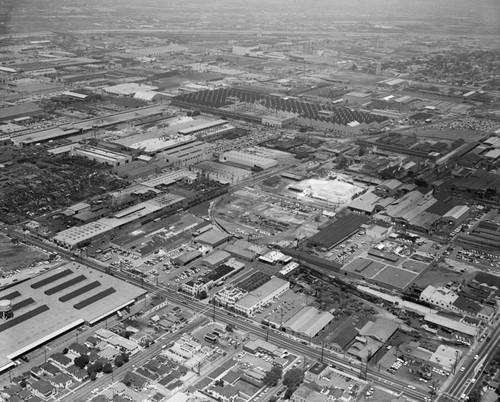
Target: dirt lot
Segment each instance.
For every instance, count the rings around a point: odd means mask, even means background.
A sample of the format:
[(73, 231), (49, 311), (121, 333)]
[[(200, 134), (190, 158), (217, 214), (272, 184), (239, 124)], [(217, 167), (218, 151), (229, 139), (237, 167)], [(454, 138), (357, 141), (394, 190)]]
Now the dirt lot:
[(18, 269), (28, 268), (34, 262), (47, 260), (47, 255), (39, 250), (29, 247), (23, 244), (15, 244), (11, 243), (10, 239), (1, 235), (0, 236), (0, 269), (6, 272)]
[(444, 285), (449, 281), (456, 281), (460, 282), (463, 280), (469, 281), (474, 275), (476, 270), (465, 264), (461, 264), (455, 261), (447, 260), (447, 263), (441, 263), (437, 266), (433, 265), (428, 268), (424, 273), (417, 278), (415, 285), (421, 287), (425, 287), (429, 285), (437, 286)]

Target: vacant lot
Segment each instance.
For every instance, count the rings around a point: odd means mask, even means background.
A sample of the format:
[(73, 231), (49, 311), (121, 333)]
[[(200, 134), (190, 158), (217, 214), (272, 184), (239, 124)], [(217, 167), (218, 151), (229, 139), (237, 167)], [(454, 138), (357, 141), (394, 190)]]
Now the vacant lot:
[(11, 243), (10, 239), (1, 235), (0, 236), (0, 269), (5, 272), (29, 267), (32, 263), (48, 259), (46, 253), (44, 253), (23, 244), (15, 244)]

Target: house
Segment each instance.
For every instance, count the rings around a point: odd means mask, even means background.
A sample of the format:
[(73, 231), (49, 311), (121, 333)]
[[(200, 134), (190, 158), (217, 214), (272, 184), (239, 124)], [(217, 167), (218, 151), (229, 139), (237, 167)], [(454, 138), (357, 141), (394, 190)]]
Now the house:
[(32, 393), (37, 396), (44, 400), (47, 400), (53, 396), (57, 394), (56, 388), (49, 382), (44, 380), (40, 380), (35, 382), (31, 385), (32, 391)]
[(40, 367), (41, 370), (48, 374), (52, 376), (54, 376), (61, 373), (61, 371), (56, 366), (49, 362), (45, 362), (47, 363), (43, 363)]
[(61, 353), (56, 353), (49, 357), (49, 361), (51, 362), (57, 367), (64, 370), (71, 366), (73, 362), (70, 358), (65, 355)]
[(147, 380), (143, 377), (133, 372), (128, 371), (125, 375), (123, 382), (125, 385), (129, 386), (138, 391), (142, 390), (145, 386), (147, 382)]
[(327, 402), (329, 398), (328, 396), (319, 392), (313, 390), (305, 385), (302, 385), (292, 394), (291, 399), (292, 402)]
[(89, 348), (81, 344), (77, 343), (73, 343), (69, 348), (69, 350), (73, 353), (77, 355), (85, 355), (89, 353)]
[(99, 343), (100, 341), (101, 340), (93, 336), (91, 336), (85, 341), (84, 345), (88, 347), (89, 348), (95, 348)]
[(216, 385), (214, 386), (209, 388), (208, 391), (213, 396), (221, 401), (225, 402), (234, 401), (237, 396), (238, 396), (238, 389), (235, 387), (231, 385), (219, 386), (221, 385)]
[(49, 382), (55, 387), (59, 389), (67, 388), (68, 387), (72, 384), (72, 380), (68, 375), (61, 373), (49, 379)]
[(71, 377), (80, 382), (84, 381), (88, 376), (88, 374), (86, 370), (80, 368), (73, 364), (69, 367), (68, 367), (66, 371)]

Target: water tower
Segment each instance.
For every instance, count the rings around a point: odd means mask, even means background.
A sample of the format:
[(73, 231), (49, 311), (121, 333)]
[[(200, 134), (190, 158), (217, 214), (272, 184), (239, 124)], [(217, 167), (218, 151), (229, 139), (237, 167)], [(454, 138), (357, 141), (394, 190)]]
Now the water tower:
[(6, 320), (12, 317), (13, 317), (12, 304), (13, 303), (9, 300), (3, 299), (4, 300), (0, 300), (0, 319)]

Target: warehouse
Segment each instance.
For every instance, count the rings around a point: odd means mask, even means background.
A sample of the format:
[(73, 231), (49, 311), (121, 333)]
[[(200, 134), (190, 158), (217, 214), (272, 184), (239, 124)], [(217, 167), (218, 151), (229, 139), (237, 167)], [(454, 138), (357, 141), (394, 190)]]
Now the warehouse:
[(126, 164), (132, 161), (132, 156), (126, 154), (105, 149), (82, 144), (73, 147), (71, 154), (81, 156), (93, 161), (115, 167)]
[(213, 156), (213, 150), (209, 144), (199, 141), (195, 141), (189, 143), (183, 144), (174, 148), (163, 151), (157, 154), (157, 158), (165, 161), (169, 164), (179, 167), (186, 167), (211, 159)]
[(478, 333), (478, 329), (472, 326), (466, 324), (462, 322), (456, 321), (446, 317), (431, 313), (425, 315), (424, 320), (440, 328), (445, 328), (459, 333), (467, 336), (471, 338), (475, 338)]
[(184, 180), (194, 180), (197, 176), (185, 168), (177, 170), (165, 172), (149, 180), (140, 183), (144, 186), (159, 189), (167, 187), (179, 181)]
[(360, 105), (369, 102), (371, 99), (371, 94), (367, 93), (359, 92), (350, 92), (348, 93), (343, 95), (343, 98), (346, 104), (356, 105)]
[(361, 195), (350, 202), (348, 206), (348, 209), (354, 212), (362, 213), (368, 215), (372, 215), (379, 212), (384, 210), (384, 208), (392, 203), (395, 200), (391, 198), (382, 198), (371, 192), (368, 192)]
[(108, 234), (115, 233), (132, 224), (137, 224), (160, 216), (176, 210), (183, 205), (184, 198), (179, 196), (168, 194), (164, 194), (151, 200), (141, 203), (135, 205), (120, 211), (111, 217), (102, 218), (97, 221), (63, 230), (53, 237), (53, 241), (60, 246), (65, 248), (72, 249), (86, 245), (96, 239), (101, 238)]
[(236, 129), (228, 121), (219, 119), (211, 122), (202, 123), (188, 128), (179, 130), (178, 133), (182, 135), (194, 135), (201, 139), (206, 140), (213, 140), (218, 138), (226, 134), (232, 133)]
[(274, 299), (280, 296), (289, 289), (290, 283), (282, 279), (274, 277), (259, 287), (253, 290), (234, 304), (234, 309), (244, 315), (251, 316), (261, 307)]
[(154, 86), (142, 84), (134, 83), (125, 83), (103, 88), (105, 92), (115, 95), (128, 96), (132, 96), (139, 92), (155, 91), (159, 89)]
[(314, 337), (333, 321), (334, 317), (328, 312), (321, 312), (316, 308), (312, 306), (303, 307), (303, 308), (287, 321), (283, 324), (286, 330), (294, 334), (301, 335), (311, 339)]
[(214, 268), (230, 259), (231, 257), (231, 253), (230, 255), (227, 251), (219, 250), (218, 250), (211, 253), (204, 258), (203, 258), (201, 263), (206, 266), (210, 268)]
[(197, 164), (193, 166), (192, 171), (196, 173), (198, 172), (206, 174), (210, 180), (217, 181), (224, 184), (228, 183), (233, 184), (251, 176), (251, 172), (247, 170), (232, 166), (226, 165), (216, 162), (209, 161), (205, 161)]
[(230, 151), (222, 154), (219, 159), (220, 162), (231, 163), (249, 168), (257, 168), (265, 170), (273, 167), (278, 165), (278, 162), (274, 159), (262, 157), (244, 152), (238, 151)]
[(184, 266), (194, 261), (202, 256), (201, 252), (197, 250), (193, 250), (184, 253), (174, 259), (173, 258), (173, 263), (180, 266)]
[(39, 115), (44, 113), (42, 109), (38, 105), (34, 103), (26, 103), (18, 105), (9, 107), (0, 108), (0, 122), (13, 120), (18, 118), (27, 117), (31, 117)]
[(65, 333), (86, 323), (92, 325), (115, 313), (128, 305), (132, 304), (148, 292), (133, 285), (111, 276), (74, 262), (72, 262), (16, 285), (6, 290), (0, 291), (0, 300), (9, 300), (16, 315), (0, 324), (0, 332), (2, 340), (0, 344), (0, 373), (15, 364), (12, 360), (37, 347)]
[(186, 136), (182, 137), (179, 136), (170, 138), (166, 137), (162, 137), (152, 138), (136, 142), (127, 146), (132, 149), (139, 150), (143, 153), (148, 155), (153, 156), (163, 151), (176, 149), (176, 148), (192, 143), (196, 141), (196, 137), (192, 136)]
[(349, 214), (340, 218), (307, 240), (312, 245), (324, 249), (331, 249), (355, 234), (360, 229), (361, 225), (368, 223), (368, 218), (364, 216), (355, 214)]
[(217, 247), (229, 241), (232, 236), (228, 234), (215, 229), (212, 229), (203, 233), (194, 239), (195, 242), (207, 245), (213, 248)]

